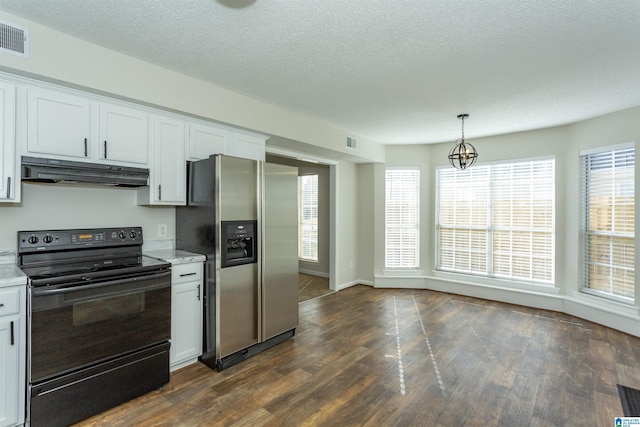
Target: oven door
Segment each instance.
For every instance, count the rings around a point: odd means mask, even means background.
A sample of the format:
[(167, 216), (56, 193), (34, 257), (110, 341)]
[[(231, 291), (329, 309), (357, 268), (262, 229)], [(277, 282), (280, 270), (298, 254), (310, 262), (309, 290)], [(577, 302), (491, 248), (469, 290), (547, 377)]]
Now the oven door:
[(158, 272), (136, 274), (84, 284), (71, 284), (30, 288), (30, 383), (35, 383), (78, 368), (83, 367), (140, 349), (169, 339), (171, 326), (171, 293), (170, 270)]

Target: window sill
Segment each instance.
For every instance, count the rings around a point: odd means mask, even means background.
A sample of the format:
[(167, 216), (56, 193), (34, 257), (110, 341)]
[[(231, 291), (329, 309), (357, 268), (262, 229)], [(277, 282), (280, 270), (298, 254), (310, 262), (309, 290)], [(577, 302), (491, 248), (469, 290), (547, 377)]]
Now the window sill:
[(420, 269), (383, 269), (382, 276), (387, 277), (424, 277), (424, 272)]
[(621, 302), (606, 298), (596, 295), (581, 291), (574, 291), (570, 293), (570, 297), (577, 302), (590, 307), (608, 311), (608, 312), (630, 316), (640, 316), (640, 308), (632, 303)]
[(517, 290), (547, 294), (560, 294), (560, 289), (552, 284), (543, 284), (531, 282), (526, 282), (497, 278), (472, 275), (442, 271), (438, 270), (433, 270), (433, 276), (440, 279), (472, 285), (487, 286), (512, 290)]

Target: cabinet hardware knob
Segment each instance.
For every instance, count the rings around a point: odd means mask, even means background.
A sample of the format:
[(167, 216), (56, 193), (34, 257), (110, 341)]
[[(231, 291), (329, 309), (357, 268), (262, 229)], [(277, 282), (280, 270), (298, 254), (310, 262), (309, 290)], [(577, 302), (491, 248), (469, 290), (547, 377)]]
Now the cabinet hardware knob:
[(161, 193), (161, 185), (158, 185), (158, 200), (160, 201), (162, 200)]
[(180, 274), (180, 277), (184, 277), (189, 276), (196, 275), (196, 272), (190, 272), (192, 273), (188, 273)]
[(10, 329), (11, 327), (10, 334), (10, 339), (11, 345), (12, 347), (15, 343), (14, 325), (14, 321), (11, 321), (10, 324)]
[(107, 159), (107, 142), (105, 139), (104, 144), (104, 158)]
[(11, 177), (7, 177), (7, 189), (6, 198), (9, 199), (11, 194)]
[(197, 299), (199, 302), (201, 298), (200, 297), (200, 288), (201, 288), (199, 284), (197, 287)]
[(84, 156), (87, 157), (88, 157), (88, 145), (87, 138), (84, 138)]

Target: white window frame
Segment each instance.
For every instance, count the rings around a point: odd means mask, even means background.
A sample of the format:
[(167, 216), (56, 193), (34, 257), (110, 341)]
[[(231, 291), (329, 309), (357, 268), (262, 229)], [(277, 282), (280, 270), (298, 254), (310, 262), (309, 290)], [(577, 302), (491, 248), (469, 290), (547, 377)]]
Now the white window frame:
[[(318, 263), (318, 244), (318, 224), (319, 206), (318, 197), (319, 173), (312, 173), (298, 176), (298, 258), (300, 261)], [(310, 193), (305, 196), (301, 193), (304, 191), (303, 186), (308, 185), (304, 182), (311, 178), (312, 184), (315, 188), (310, 189)], [(311, 213), (305, 216), (305, 210)]]
[[(632, 195), (631, 206), (635, 205), (635, 143), (630, 143), (616, 145), (581, 151), (580, 155), (581, 193), (581, 240), (582, 253), (581, 262), (583, 267), (581, 292), (597, 297), (632, 305), (637, 297), (635, 273), (635, 256), (625, 256), (625, 246), (615, 245), (613, 239), (620, 238), (631, 241), (627, 248), (631, 247), (635, 254), (635, 215), (629, 222), (618, 215), (616, 207), (622, 208), (623, 204), (611, 204), (611, 230), (592, 230), (590, 222), (591, 215), (589, 193), (600, 190), (600, 194), (606, 194), (611, 197), (620, 196), (620, 189), (624, 185), (628, 194)], [(602, 193), (607, 188), (601, 186), (597, 189), (590, 186), (591, 170), (588, 166), (587, 161), (597, 161), (594, 156), (619, 155), (626, 151), (632, 151), (633, 159), (633, 164), (631, 168), (631, 179), (625, 179), (618, 174), (611, 176), (612, 180), (606, 184), (611, 186), (611, 192)], [(620, 294), (613, 291), (614, 282), (612, 275), (614, 270), (630, 272), (634, 278), (631, 282), (631, 295)], [(591, 278), (591, 267), (609, 269), (608, 283), (609, 291), (592, 287)], [(591, 238), (609, 238), (610, 242), (607, 252), (596, 262), (592, 262), (591, 243)], [(616, 173), (615, 167), (601, 168), (611, 170), (612, 174)], [(625, 231), (620, 229), (629, 227), (633, 229)], [(615, 257), (620, 261), (622, 256), (622, 263), (614, 261)], [(609, 204), (600, 205), (601, 209)], [(620, 221), (627, 221), (622, 225)], [(626, 281), (624, 287), (629, 286)]]
[[(416, 167), (386, 167), (385, 172), (385, 270), (397, 271), (402, 270), (418, 270), (420, 266), (420, 169)], [(410, 179), (415, 186), (407, 192), (407, 180), (402, 184), (398, 181), (390, 182), (391, 175), (398, 175), (394, 179), (402, 179), (397, 173), (405, 174), (404, 180)], [(391, 244), (389, 236), (393, 233), (397, 236), (398, 244)], [(390, 190), (390, 184), (400, 190), (391, 195)], [(399, 208), (401, 212), (394, 217), (392, 209), (397, 213)], [(414, 244), (406, 244), (407, 239)]]
[[(464, 171), (457, 171), (449, 166), (438, 167), (436, 171), (435, 254), (436, 271), (441, 272), (503, 280), (528, 285), (541, 285), (547, 287), (555, 285), (555, 156), (547, 156), (534, 158), (516, 159), (506, 161), (481, 163)], [(498, 178), (496, 174), (507, 166), (511, 168), (528, 164), (533, 168), (535, 163), (542, 167), (549, 166), (541, 162), (550, 162), (553, 173), (549, 178), (551, 182), (545, 182), (543, 190), (551, 192), (550, 196), (543, 197), (543, 200), (551, 199), (551, 212), (544, 225), (533, 224), (536, 217), (531, 213), (531, 226), (520, 226), (516, 225), (504, 226), (498, 225), (501, 220), (494, 217), (496, 213)], [(465, 174), (468, 179), (473, 180), (472, 174), (477, 174), (479, 178), (471, 182), (481, 194), (479, 199), (475, 199), (477, 204), (475, 208), (472, 201), (469, 209), (477, 209), (474, 213), (469, 214), (469, 224), (457, 225), (453, 223), (448, 224), (441, 219), (442, 207), (442, 172), (449, 174)], [(505, 262), (499, 264), (500, 268), (494, 265), (495, 257), (501, 253), (503, 258), (509, 258), (511, 249), (505, 252), (496, 250), (496, 245), (506, 240), (498, 241), (498, 236), (509, 236), (508, 240), (513, 244), (510, 239), (518, 235), (525, 236), (529, 232), (530, 244), (536, 241), (538, 250), (534, 250), (534, 246), (529, 246), (529, 252), (520, 253), (521, 257), (529, 260), (528, 276), (510, 270), (509, 274), (504, 271)], [(454, 252), (447, 261), (454, 266), (443, 266), (443, 249), (442, 234), (443, 230), (454, 230), (449, 251)], [(460, 259), (461, 267), (456, 267), (458, 246), (462, 241), (467, 243), (468, 260)], [(534, 233), (548, 236), (544, 254), (539, 249), (539, 239), (534, 240)], [(543, 263), (547, 266), (541, 276), (539, 269), (533, 267), (537, 263)], [(456, 229), (462, 232), (461, 240), (457, 241)], [(485, 223), (481, 225), (482, 213), (486, 211)], [(461, 253), (465, 253), (464, 247), (460, 247)], [(484, 252), (485, 258), (480, 257)]]

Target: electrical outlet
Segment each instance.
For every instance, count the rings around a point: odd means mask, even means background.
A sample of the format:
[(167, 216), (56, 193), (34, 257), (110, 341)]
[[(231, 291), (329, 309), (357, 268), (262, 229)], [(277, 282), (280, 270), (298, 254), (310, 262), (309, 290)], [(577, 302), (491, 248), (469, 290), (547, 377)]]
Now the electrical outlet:
[(351, 261), (350, 260), (349, 265), (350, 270), (353, 270), (353, 261)]
[(168, 233), (166, 224), (158, 224), (158, 237), (165, 238), (166, 238)]

